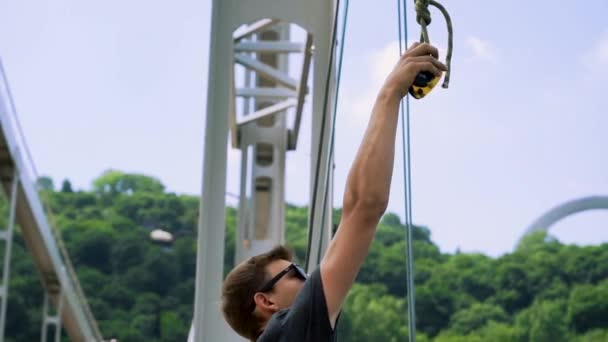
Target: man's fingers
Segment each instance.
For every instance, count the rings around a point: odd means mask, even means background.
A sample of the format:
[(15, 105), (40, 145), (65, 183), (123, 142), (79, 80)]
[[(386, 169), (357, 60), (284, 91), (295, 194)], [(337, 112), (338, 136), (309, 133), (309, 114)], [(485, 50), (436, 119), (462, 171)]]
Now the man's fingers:
[(433, 63), (429, 62), (417, 62), (413, 64), (420, 72), (422, 71), (426, 71), (430, 72), (436, 76), (438, 77), (441, 76), (442, 72), (439, 68), (436, 67)]
[(439, 58), (438, 49), (431, 45), (427, 43), (420, 43), (410, 48), (405, 54), (409, 57), (422, 56), (427, 55), (431, 55), (435, 57), (435, 58)]
[(412, 48), (401, 57), (395, 68), (387, 80), (395, 89), (406, 89), (410, 87), (419, 73), (424, 72), (428, 72), (432, 74), (436, 77), (441, 77), (443, 72), (447, 71), (447, 67), (437, 59), (438, 55), (438, 52), (436, 48), (428, 44), (422, 43), (415, 43)]
[(447, 71), (447, 66), (438, 60), (434, 57), (429, 55), (424, 55), (426, 56), (408, 57), (407, 60), (408, 62), (415, 63), (432, 63), (438, 70)]
[(437, 68), (438, 68), (443, 71), (448, 71), (448, 67), (445, 64), (434, 58), (433, 57), (432, 62)]

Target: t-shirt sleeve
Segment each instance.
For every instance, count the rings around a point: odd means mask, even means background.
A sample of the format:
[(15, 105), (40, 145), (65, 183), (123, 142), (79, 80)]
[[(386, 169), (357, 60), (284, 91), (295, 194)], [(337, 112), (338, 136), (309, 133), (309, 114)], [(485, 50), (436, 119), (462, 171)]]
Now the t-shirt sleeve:
[(319, 267), (310, 276), (296, 297), (287, 315), (284, 329), (285, 337), (292, 336), (294, 341), (302, 339), (306, 341), (333, 341), (334, 330), (331, 326)]

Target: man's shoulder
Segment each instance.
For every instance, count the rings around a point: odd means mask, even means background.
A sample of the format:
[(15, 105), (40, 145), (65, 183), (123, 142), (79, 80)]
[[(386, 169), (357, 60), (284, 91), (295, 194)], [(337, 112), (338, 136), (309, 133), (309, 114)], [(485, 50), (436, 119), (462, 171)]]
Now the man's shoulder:
[(280, 336), (286, 322), (288, 318), (289, 309), (284, 309), (273, 314), (262, 334), (257, 340), (257, 342), (262, 342), (279, 341)]
[(294, 302), (290, 308), (279, 311), (272, 316), (258, 342), (297, 341), (329, 341), (333, 337), (334, 332), (330, 325), (327, 310), (326, 304), (323, 292), (320, 272), (317, 267), (306, 281), (302, 289), (295, 298)]

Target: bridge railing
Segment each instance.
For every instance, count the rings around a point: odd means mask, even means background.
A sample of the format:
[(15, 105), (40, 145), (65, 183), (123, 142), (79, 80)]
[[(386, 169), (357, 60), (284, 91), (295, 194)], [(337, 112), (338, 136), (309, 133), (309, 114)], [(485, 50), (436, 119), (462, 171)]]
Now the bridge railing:
[[(0, 98), (4, 99), (5, 105), (5, 116), (2, 125), (9, 125), (9, 127), (4, 127), (4, 132), (17, 132), (10, 137), (14, 140), (17, 151), (10, 151), (13, 158), (20, 159), (19, 162), (15, 161), (15, 164), (19, 167), (20, 181), (24, 189), (34, 189), (33, 193), (24, 190), (25, 193), (30, 193), (29, 201), (38, 201), (48, 222), (48, 227), (52, 237), (59, 252), (61, 263), (67, 275), (66, 279), (70, 284), (76, 298), (84, 313), (88, 324), (96, 337), (101, 339), (101, 335), (95, 319), (89, 306), (85, 296), (58, 229), (48, 202), (48, 198), (42, 199), (37, 190), (37, 182), (39, 175), (32, 157), (19, 120), (4, 68), (0, 58)], [(62, 270), (56, 270), (59, 277)]]

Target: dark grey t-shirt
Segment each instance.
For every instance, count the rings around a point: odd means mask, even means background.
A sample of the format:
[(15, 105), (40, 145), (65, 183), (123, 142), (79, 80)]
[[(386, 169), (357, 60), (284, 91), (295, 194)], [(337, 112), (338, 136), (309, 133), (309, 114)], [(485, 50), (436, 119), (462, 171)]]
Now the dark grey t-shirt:
[(296, 297), (294, 302), (290, 308), (279, 311), (273, 315), (262, 335), (257, 340), (257, 342), (333, 342), (337, 341), (337, 333), (331, 327), (319, 268), (317, 268), (306, 281), (303, 287)]

